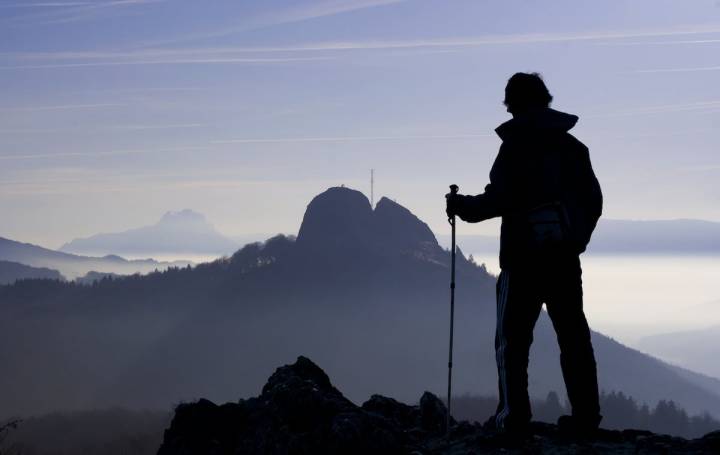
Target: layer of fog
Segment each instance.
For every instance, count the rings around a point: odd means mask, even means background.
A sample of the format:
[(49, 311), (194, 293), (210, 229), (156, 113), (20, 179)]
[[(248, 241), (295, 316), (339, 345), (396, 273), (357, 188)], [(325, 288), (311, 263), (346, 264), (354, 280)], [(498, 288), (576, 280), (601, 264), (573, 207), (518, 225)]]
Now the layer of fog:
[[(593, 328), (624, 343), (672, 363), (717, 377), (718, 369), (713, 366), (712, 359), (698, 361), (696, 356), (691, 360), (666, 347), (666, 343), (650, 343), (646, 338), (678, 332), (699, 331), (720, 325), (720, 283), (717, 279), (720, 274), (720, 256), (709, 255), (631, 254), (595, 254), (589, 253), (582, 256), (586, 314)], [(476, 262), (485, 264), (489, 272), (497, 275), (500, 271), (496, 249), (478, 252), (468, 251), (464, 253), (472, 254)], [(196, 263), (212, 261), (218, 256), (198, 256), (189, 259)], [(166, 261), (180, 260), (180, 255), (167, 255), (156, 259)], [(697, 343), (702, 343), (701, 337), (697, 337)]]
[[(703, 348), (704, 338), (698, 335), (720, 324), (720, 256), (662, 255), (608, 255), (586, 254), (582, 256), (585, 309), (590, 325), (595, 329), (624, 343), (672, 363), (718, 377), (719, 370), (713, 356), (706, 356), (699, 360), (697, 356), (679, 355), (677, 349), (670, 349), (672, 343), (648, 342), (658, 335), (671, 338), (674, 332), (698, 332), (694, 339), (698, 351)], [(478, 263), (484, 263), (491, 273), (497, 274), (500, 270), (496, 251), (471, 253)], [(686, 350), (692, 350), (694, 343), (689, 343)]]

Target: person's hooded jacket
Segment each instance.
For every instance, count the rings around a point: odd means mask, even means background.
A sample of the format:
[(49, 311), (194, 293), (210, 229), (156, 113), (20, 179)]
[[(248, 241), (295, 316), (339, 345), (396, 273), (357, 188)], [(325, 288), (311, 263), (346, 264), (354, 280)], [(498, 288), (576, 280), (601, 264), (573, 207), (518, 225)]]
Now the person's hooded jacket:
[(530, 111), (515, 117), (496, 128), (496, 132), (503, 141), (490, 173), (490, 182), (485, 188), (485, 192), (477, 196), (462, 195), (457, 197), (455, 212), (464, 221), (477, 222), (498, 216), (502, 217), (500, 256), (500, 266), (505, 269), (530, 257), (532, 253), (528, 249), (526, 234), (527, 213), (534, 208), (550, 202), (559, 202), (564, 206), (570, 226), (571, 254), (579, 255), (585, 250), (602, 211), (602, 193), (592, 168), (587, 147), (568, 132), (578, 122), (578, 117), (547, 108)]

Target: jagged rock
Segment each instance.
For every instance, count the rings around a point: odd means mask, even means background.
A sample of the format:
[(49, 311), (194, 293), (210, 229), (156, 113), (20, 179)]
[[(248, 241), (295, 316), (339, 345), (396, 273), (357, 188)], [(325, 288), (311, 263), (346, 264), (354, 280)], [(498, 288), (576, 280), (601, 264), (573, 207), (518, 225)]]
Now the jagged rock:
[(428, 392), (424, 393), (418, 406), (412, 406), (375, 394), (360, 407), (349, 401), (331, 383), (324, 371), (306, 357), (299, 357), (295, 363), (278, 368), (265, 385), (260, 396), (219, 406), (205, 399), (178, 406), (170, 428), (165, 431), (164, 441), (157, 455), (215, 455), (255, 453), (276, 454), (488, 454), (500, 453), (513, 454), (538, 453), (567, 454), (586, 453), (647, 454), (692, 454), (720, 453), (720, 431), (692, 440), (636, 430), (615, 431), (600, 430), (593, 439), (578, 439), (560, 432), (554, 424), (532, 423), (530, 436), (524, 439), (512, 438), (484, 429), (477, 423), (461, 422), (452, 424), (450, 440), (446, 439), (444, 432), (446, 408), (439, 398)]
[[(420, 400), (420, 422), (423, 429), (433, 434), (441, 434), (446, 431), (447, 409), (445, 405), (438, 397), (431, 393), (426, 391), (422, 396)], [(456, 422), (451, 418), (451, 425)]]
[(289, 365), (278, 368), (268, 380), (263, 389), (259, 399), (267, 405), (272, 406), (273, 413), (282, 419), (282, 424), (292, 431), (311, 431), (319, 425), (328, 424), (336, 416), (353, 413), (356, 409), (355, 405), (344, 397), (331, 383), (325, 372), (307, 358), (301, 355), (293, 365)]
[(699, 439), (699, 443), (703, 446), (711, 450), (715, 453), (720, 453), (720, 431), (715, 431), (710, 433), (709, 433)]
[(382, 415), (365, 411), (348, 400), (333, 386), (325, 373), (306, 357), (299, 357), (295, 363), (278, 368), (265, 385), (259, 397), (219, 406), (205, 400), (179, 406), (170, 428), (166, 431), (159, 455), (262, 453), (283, 454), (287, 453), (304, 454), (344, 453), (351, 454), (378, 453), (402, 453), (408, 442), (400, 427), (392, 424)]
[(397, 401), (397, 400), (379, 395), (374, 395), (362, 405), (362, 410), (379, 415), (397, 424), (401, 427), (410, 427), (419, 426), (419, 421), (420, 415), (417, 408)]

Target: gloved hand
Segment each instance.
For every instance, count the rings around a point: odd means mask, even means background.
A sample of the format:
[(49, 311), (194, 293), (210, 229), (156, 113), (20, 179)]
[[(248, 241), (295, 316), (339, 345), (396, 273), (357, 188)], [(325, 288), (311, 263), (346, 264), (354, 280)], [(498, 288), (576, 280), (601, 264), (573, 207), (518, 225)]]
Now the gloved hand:
[(453, 217), (453, 216), (457, 215), (460, 209), (461, 202), (462, 196), (456, 193), (449, 193), (445, 195), (446, 201), (446, 213), (449, 219)]

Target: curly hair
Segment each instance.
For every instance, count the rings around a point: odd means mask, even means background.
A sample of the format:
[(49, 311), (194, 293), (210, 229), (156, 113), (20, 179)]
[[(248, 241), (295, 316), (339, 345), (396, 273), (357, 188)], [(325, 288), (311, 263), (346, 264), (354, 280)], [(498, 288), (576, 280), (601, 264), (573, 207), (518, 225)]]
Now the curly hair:
[(540, 74), (535, 72), (531, 73), (527, 73), (517, 72), (508, 81), (505, 91), (504, 105), (510, 110), (521, 110), (529, 108), (537, 108), (548, 107), (552, 101), (553, 97), (548, 90)]

